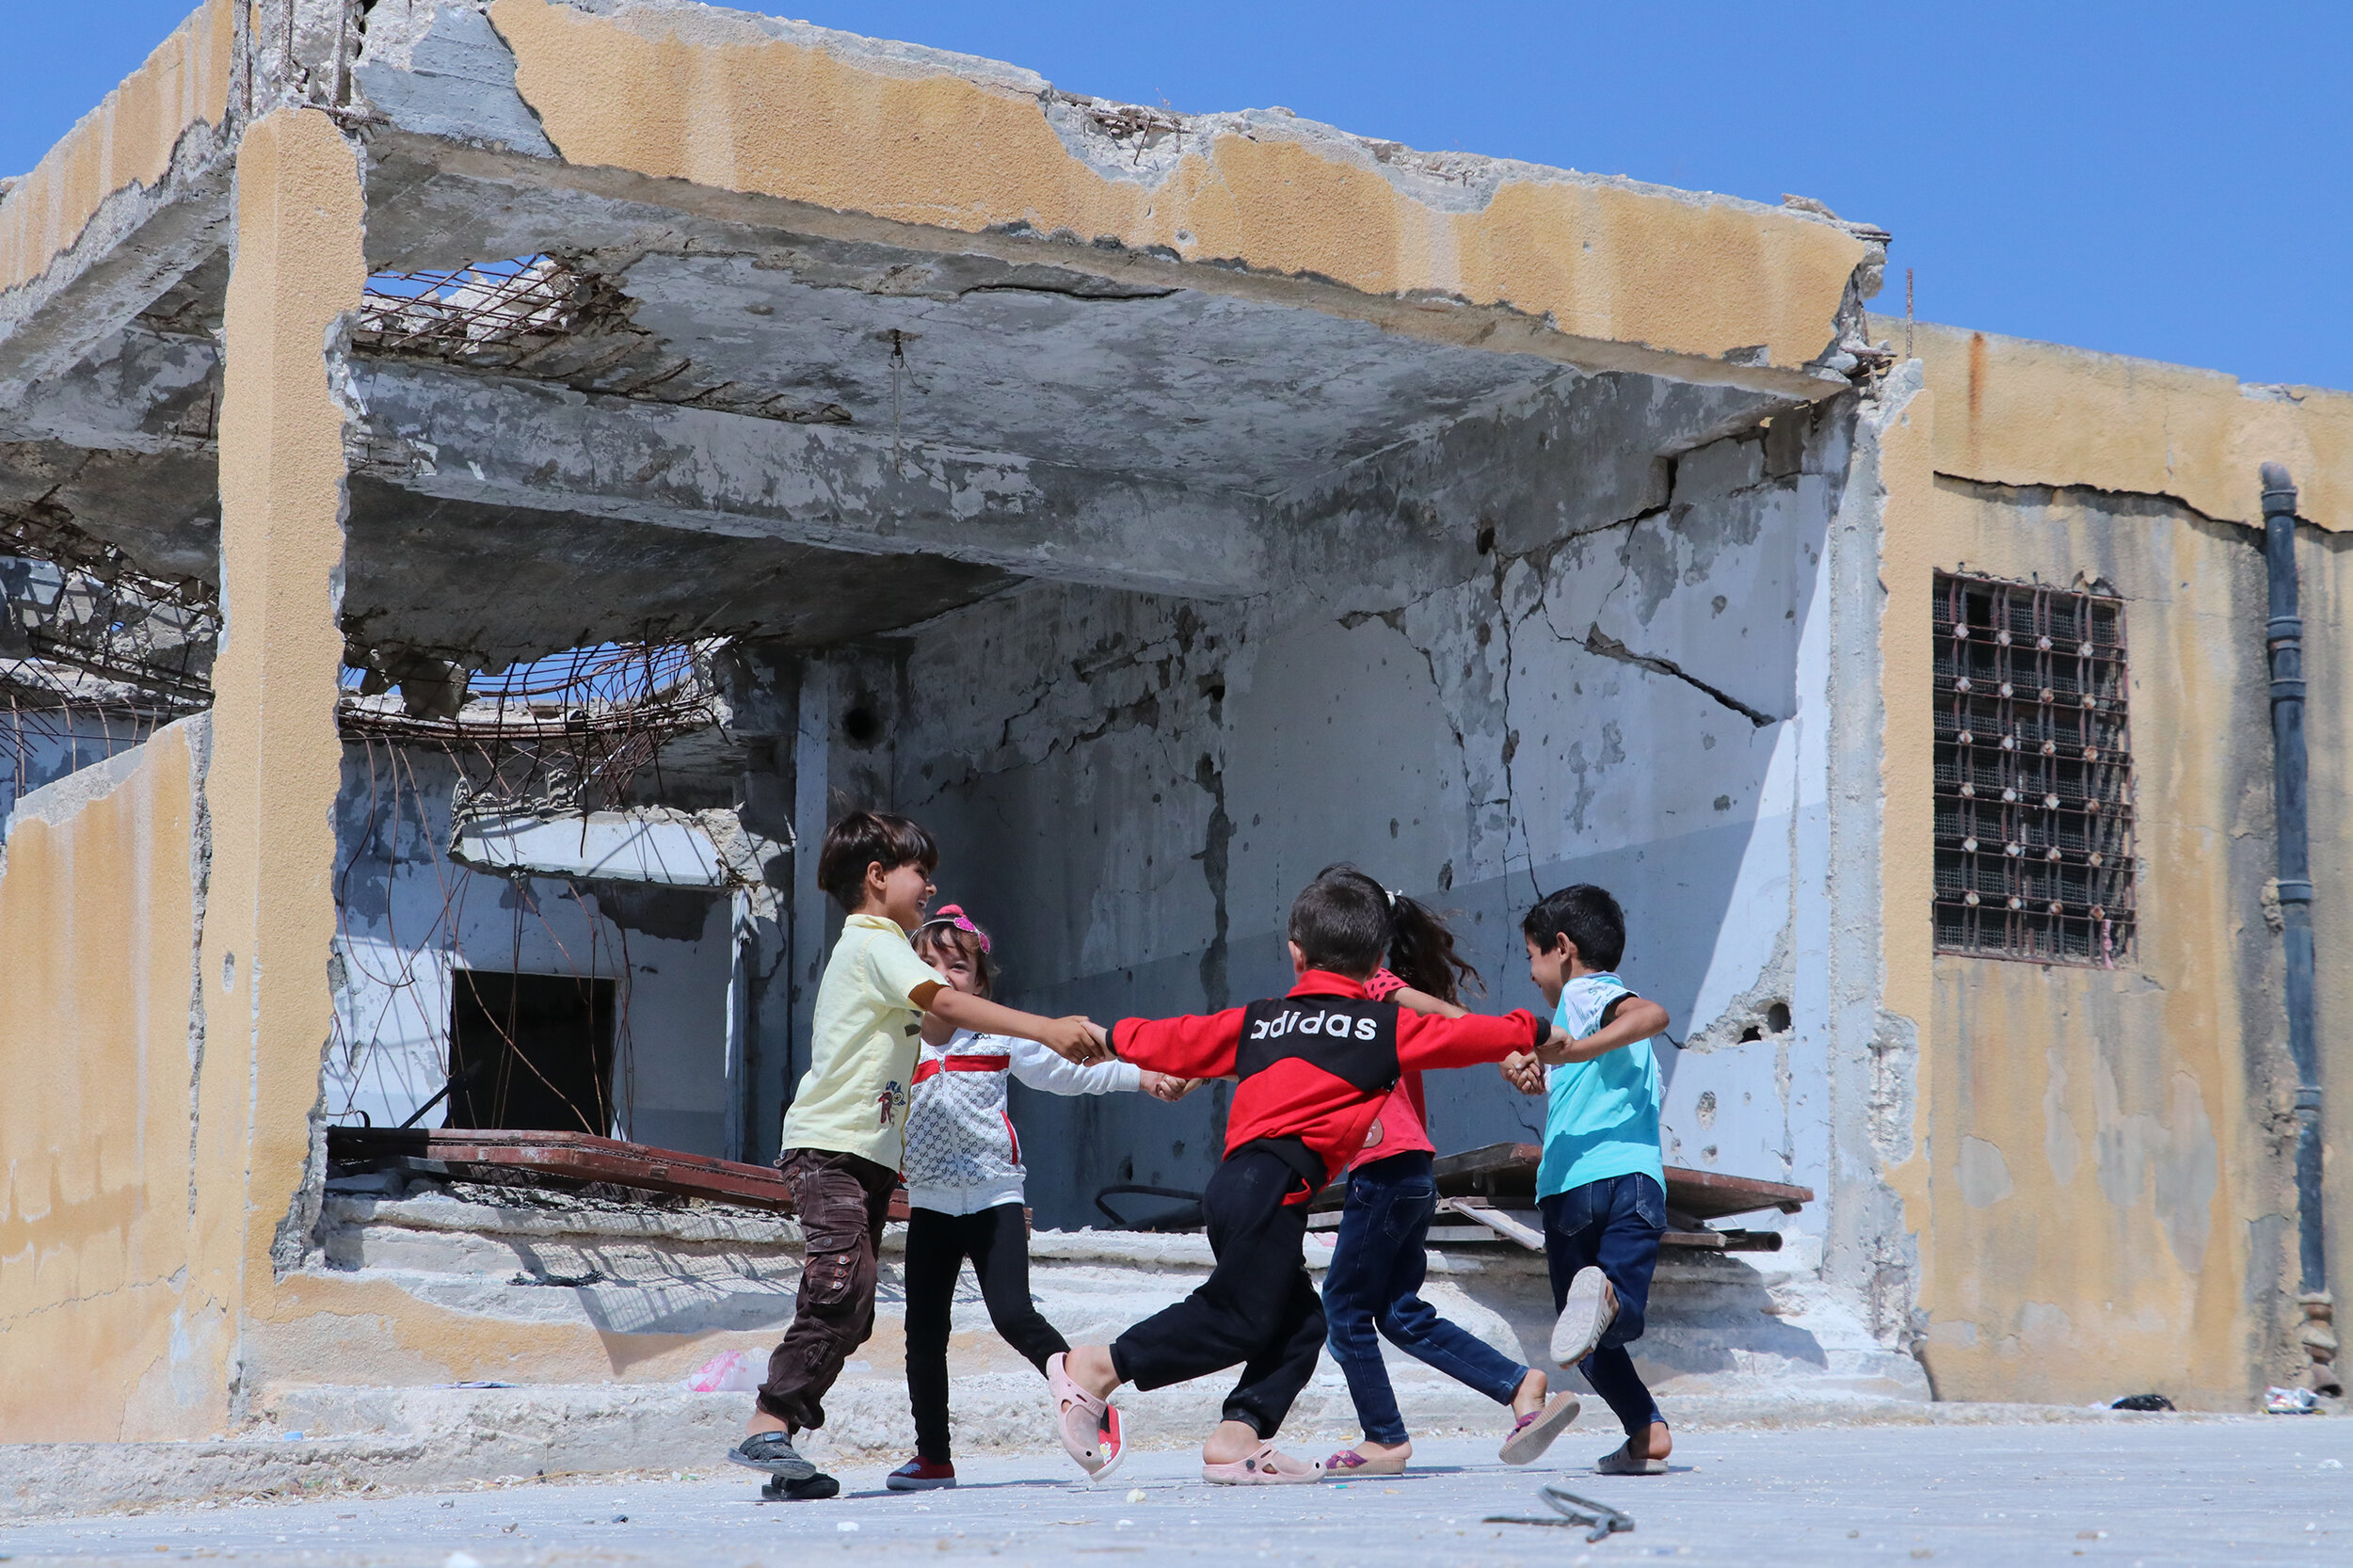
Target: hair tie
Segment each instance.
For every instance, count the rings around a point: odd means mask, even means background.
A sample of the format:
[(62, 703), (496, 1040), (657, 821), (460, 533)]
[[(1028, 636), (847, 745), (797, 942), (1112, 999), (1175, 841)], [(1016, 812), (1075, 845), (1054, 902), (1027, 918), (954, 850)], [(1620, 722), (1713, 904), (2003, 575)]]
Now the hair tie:
[(1403, 895), (1401, 889), (1383, 888), (1389, 907), (1394, 908), (1399, 901)]

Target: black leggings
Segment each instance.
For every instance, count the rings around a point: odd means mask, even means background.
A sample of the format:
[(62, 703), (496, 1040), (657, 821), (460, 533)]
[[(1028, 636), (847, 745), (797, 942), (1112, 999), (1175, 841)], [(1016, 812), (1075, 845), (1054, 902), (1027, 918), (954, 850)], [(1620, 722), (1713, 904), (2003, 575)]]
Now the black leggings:
[(993, 1325), (1000, 1336), (1042, 1371), (1048, 1358), (1069, 1349), (1062, 1335), (1036, 1311), (1030, 1294), (1026, 1217), (1021, 1204), (1005, 1204), (961, 1217), (920, 1208), (910, 1208), (904, 1269), (906, 1373), (920, 1457), (937, 1464), (950, 1461), (948, 1345), (953, 1299), (964, 1261), (970, 1258)]

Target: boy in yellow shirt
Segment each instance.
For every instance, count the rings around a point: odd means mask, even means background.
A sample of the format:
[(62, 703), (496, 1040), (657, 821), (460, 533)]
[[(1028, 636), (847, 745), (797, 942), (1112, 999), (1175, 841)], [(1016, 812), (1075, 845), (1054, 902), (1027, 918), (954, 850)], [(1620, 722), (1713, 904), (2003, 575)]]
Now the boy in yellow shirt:
[(805, 1264), (793, 1320), (774, 1352), (746, 1434), (727, 1458), (774, 1476), (771, 1491), (796, 1499), (835, 1496), (840, 1485), (794, 1449), (793, 1433), (824, 1425), (822, 1399), (873, 1326), (878, 1245), (904, 1152), (904, 1123), (924, 1013), (960, 1028), (1037, 1040), (1074, 1062), (1099, 1060), (1107, 1053), (1085, 1017), (1045, 1018), (947, 987), (909, 944), (933, 895), (937, 846), (922, 826), (904, 817), (858, 811), (831, 825), (820, 853), (818, 884), (849, 912), (842, 934), (828, 959), (814, 1005), (811, 1062), (784, 1122), (780, 1168), (791, 1187), (804, 1237)]

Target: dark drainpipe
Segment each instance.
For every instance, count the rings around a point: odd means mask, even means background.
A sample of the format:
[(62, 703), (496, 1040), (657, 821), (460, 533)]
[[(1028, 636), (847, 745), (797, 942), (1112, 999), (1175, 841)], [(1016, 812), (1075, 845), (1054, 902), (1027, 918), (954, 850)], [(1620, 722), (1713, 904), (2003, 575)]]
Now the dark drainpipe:
[(2306, 1319), (2301, 1340), (2313, 1356), (2312, 1385), (2334, 1391), (2332, 1303), (2328, 1293), (2323, 1198), (2322, 1084), (2315, 1029), (2314, 964), (2308, 834), (2305, 704), (2297, 568), (2295, 556), (2297, 491), (2284, 465), (2266, 462), (2261, 469), (2269, 600), (2266, 634), (2270, 671), (2270, 708), (2274, 741), (2278, 898), (2284, 930), (2285, 992), (2290, 1053), (2298, 1077), (2295, 1109), (2297, 1123), (2297, 1171), (2301, 1306)]

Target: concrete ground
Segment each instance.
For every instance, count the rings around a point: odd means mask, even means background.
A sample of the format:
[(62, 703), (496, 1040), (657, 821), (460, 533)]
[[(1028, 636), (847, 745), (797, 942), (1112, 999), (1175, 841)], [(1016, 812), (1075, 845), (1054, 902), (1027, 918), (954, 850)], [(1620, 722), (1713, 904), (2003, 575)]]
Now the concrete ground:
[[(1205, 1487), (1183, 1452), (1138, 1452), (1112, 1481), (1089, 1487), (1057, 1456), (976, 1458), (962, 1467), (965, 1484), (954, 1492), (896, 1496), (882, 1490), (883, 1464), (844, 1467), (842, 1497), (821, 1503), (760, 1504), (749, 1472), (545, 1483), (298, 1502), (246, 1501), (132, 1516), (55, 1518), (0, 1527), (0, 1559), (24, 1563), (232, 1559), (250, 1564), (415, 1564), (429, 1568), (507, 1568), (577, 1562), (725, 1565), (992, 1560), (1011, 1564), (1112, 1555), (1187, 1563), (1286, 1562), (1428, 1568), (1433, 1564), (1591, 1564), (1667, 1556), (1698, 1564), (1964, 1563), (2308, 1564), (2353, 1561), (2353, 1421), (2326, 1418), (2150, 1417), (2125, 1423), (1723, 1431), (1687, 1433), (1665, 1479), (1598, 1478), (1585, 1468), (1608, 1438), (1589, 1426), (1574, 1429), (1542, 1465), (1515, 1472), (1496, 1463), (1489, 1443), (1456, 1438), (1425, 1445), (1420, 1470), (1402, 1478), (1257, 1490)], [(1489, 1514), (1544, 1515), (1536, 1489), (1549, 1480), (1628, 1512), (1637, 1529), (1588, 1545), (1581, 1529), (1490, 1523)]]

